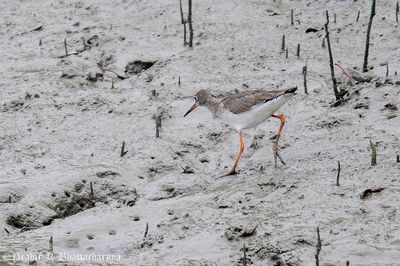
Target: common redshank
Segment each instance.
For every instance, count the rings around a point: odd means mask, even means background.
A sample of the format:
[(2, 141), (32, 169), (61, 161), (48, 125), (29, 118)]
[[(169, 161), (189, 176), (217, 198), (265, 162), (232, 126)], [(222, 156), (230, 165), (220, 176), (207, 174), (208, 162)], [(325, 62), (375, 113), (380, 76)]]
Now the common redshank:
[(297, 87), (284, 90), (273, 90), (269, 91), (261, 90), (249, 90), (230, 95), (219, 102), (213, 98), (208, 90), (199, 90), (194, 97), (194, 103), (190, 109), (185, 113), (184, 118), (198, 106), (205, 106), (211, 111), (215, 118), (219, 118), (231, 125), (239, 132), (240, 138), (239, 151), (230, 172), (224, 176), (237, 174), (236, 168), (244, 150), (243, 131), (245, 129), (254, 128), (270, 117), (276, 118), (280, 120), (280, 125), (272, 148), (274, 156), (275, 168), (277, 165), (277, 157), (284, 164), (285, 164), (279, 153), (278, 144), (286, 118), (283, 114), (279, 115), (274, 114), (280, 107), (296, 94)]

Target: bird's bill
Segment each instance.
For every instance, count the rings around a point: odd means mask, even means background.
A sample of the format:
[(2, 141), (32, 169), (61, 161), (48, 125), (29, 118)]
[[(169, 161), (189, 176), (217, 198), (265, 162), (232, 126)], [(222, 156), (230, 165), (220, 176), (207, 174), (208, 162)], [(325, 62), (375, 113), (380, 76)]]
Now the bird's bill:
[(185, 117), (191, 112), (198, 106), (198, 103), (195, 101), (191, 108), (185, 113), (184, 117)]

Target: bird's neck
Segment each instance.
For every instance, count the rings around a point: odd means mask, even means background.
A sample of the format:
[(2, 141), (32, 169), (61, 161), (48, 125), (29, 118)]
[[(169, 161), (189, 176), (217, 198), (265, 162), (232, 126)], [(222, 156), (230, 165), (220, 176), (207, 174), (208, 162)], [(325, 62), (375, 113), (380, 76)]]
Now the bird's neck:
[(205, 105), (211, 112), (214, 116), (214, 117), (218, 117), (219, 115), (219, 102), (214, 99), (215, 98), (209, 97), (207, 100), (207, 101)]

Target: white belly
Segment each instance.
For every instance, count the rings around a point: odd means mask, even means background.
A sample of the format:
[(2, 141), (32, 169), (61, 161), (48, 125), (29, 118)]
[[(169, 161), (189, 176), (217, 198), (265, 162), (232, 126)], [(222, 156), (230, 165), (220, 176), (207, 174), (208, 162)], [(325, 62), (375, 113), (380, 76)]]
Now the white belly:
[(224, 111), (221, 115), (221, 118), (233, 126), (239, 131), (243, 129), (254, 128), (267, 119), (273, 114), (285, 103), (291, 98), (290, 95), (283, 95), (279, 97), (265, 103), (254, 106), (248, 111), (238, 114), (234, 114), (228, 111)]

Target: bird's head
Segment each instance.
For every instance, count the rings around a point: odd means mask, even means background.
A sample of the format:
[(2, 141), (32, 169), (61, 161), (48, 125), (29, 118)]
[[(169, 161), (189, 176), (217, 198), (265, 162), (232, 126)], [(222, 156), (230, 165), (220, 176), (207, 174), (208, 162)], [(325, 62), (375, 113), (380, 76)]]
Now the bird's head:
[(184, 117), (185, 117), (197, 107), (199, 106), (203, 106), (207, 104), (209, 98), (211, 97), (209, 92), (207, 90), (203, 89), (201, 90), (199, 90), (194, 96), (194, 102), (190, 109), (185, 113)]

